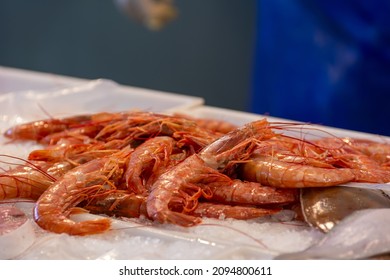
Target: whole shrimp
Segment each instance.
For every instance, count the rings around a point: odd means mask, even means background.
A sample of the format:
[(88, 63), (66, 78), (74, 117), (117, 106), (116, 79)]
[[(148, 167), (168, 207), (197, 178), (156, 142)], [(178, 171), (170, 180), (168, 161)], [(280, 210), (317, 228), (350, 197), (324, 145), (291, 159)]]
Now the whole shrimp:
[(17, 125), (10, 128), (5, 131), (4, 136), (11, 139), (16, 140), (34, 140), (38, 141), (48, 135), (56, 132), (63, 131), (73, 126), (78, 125), (91, 121), (91, 116), (87, 115), (80, 115), (67, 118), (59, 119), (54, 119), (40, 120), (22, 124)]
[(265, 120), (261, 120), (237, 129), (221, 137), (206, 147), (198, 154), (194, 154), (172, 168), (160, 176), (152, 186), (147, 202), (147, 210), (150, 217), (162, 223), (170, 222), (176, 224), (184, 226), (191, 226), (200, 223), (201, 219), (190, 216), (186, 214), (193, 211), (197, 207), (198, 199), (202, 197), (208, 198), (212, 197), (212, 193), (210, 189), (206, 187), (201, 188), (198, 184), (206, 185), (211, 182), (216, 181), (219, 176), (225, 176), (224, 174), (219, 175), (215, 170), (227, 168), (230, 161), (247, 159), (254, 147), (256, 141), (272, 137), (274, 134), (269, 127), (269, 123)]
[(41, 228), (57, 233), (67, 233), (73, 235), (82, 235), (102, 233), (110, 228), (110, 220), (106, 218), (90, 221), (75, 222), (68, 217), (76, 205), (89, 198), (115, 190), (121, 183), (122, 178), (126, 161), (132, 149), (123, 149), (122, 151), (110, 156), (95, 159), (77, 167), (68, 172), (53, 184), (41, 195), (36, 204), (34, 210), (34, 219)]
[(241, 171), (241, 177), (246, 180), (254, 182), (258, 182), (263, 185), (268, 186), (286, 188), (319, 187), (335, 186), (336, 185), (349, 182), (354, 180), (355, 176), (351, 169), (347, 168), (327, 168), (317, 167), (309, 165), (286, 162), (279, 160), (274, 157), (266, 155), (257, 155), (247, 162), (242, 164)]

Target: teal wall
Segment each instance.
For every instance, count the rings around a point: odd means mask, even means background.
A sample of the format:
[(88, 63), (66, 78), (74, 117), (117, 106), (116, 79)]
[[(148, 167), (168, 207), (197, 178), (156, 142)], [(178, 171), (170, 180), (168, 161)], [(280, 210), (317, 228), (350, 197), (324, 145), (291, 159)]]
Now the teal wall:
[(209, 105), (242, 110), (246, 110), (251, 83), (252, 59), (255, 25), (255, 0), (175, 0), (180, 16), (160, 32), (153, 32), (135, 23), (124, 16), (111, 0), (69, 0), (65, 1), (39, 0), (1, 0), (0, 5), (0, 65), (54, 73), (92, 79), (99, 78), (111, 79), (123, 84), (204, 97)]

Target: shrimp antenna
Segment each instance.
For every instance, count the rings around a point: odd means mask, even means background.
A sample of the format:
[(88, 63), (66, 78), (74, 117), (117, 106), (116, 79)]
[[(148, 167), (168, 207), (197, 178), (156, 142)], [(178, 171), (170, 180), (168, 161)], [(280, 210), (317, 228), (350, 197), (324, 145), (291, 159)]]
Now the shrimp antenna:
[(51, 119), (55, 119), (54, 116), (51, 115), (40, 103), (37, 103), (37, 105), (42, 112)]
[(205, 226), (218, 227), (227, 228), (240, 234), (252, 240), (258, 244), (263, 248), (269, 250), (271, 249), (265, 245), (262, 241), (256, 238), (245, 232), (235, 228), (224, 225), (211, 223), (203, 223), (201, 224), (196, 225), (199, 226)]
[[(13, 156), (12, 155), (0, 154), (0, 157), (6, 157), (19, 160), (32, 167), (37, 171), (39, 172), (48, 178), (53, 181), (56, 181), (57, 179), (41, 169), (40, 167), (27, 160), (23, 159), (19, 157)], [(14, 163), (1, 160), (0, 161), (0, 162), (10, 164), (21, 166), (23, 165), (19, 163)]]

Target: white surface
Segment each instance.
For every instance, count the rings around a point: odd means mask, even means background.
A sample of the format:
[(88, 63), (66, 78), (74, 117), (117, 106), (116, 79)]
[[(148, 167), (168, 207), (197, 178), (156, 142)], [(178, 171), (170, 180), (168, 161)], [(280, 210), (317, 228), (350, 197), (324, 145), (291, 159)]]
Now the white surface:
[[(187, 228), (171, 225), (161, 225), (138, 219), (133, 219), (126, 221), (114, 220), (113, 229), (105, 234), (81, 237), (49, 233), (44, 231), (34, 224), (37, 238), (35, 243), (27, 250), (15, 258), (18, 259), (168, 259), (271, 259), (280, 254), (300, 251), (312, 245), (324, 235), (299, 223), (289, 223), (265, 218), (246, 221), (204, 219), (203, 223), (199, 226)], [(17, 206), (31, 216), (32, 203), (16, 203)], [(84, 214), (73, 217), (76, 220), (93, 219), (95, 215)]]
[(40, 73), (32, 71), (5, 67), (0, 66), (0, 94), (3, 93), (21, 91), (34, 89), (35, 90), (42, 90), (58, 88), (75, 85), (82, 83), (87, 82), (87, 80), (56, 75), (48, 73)]

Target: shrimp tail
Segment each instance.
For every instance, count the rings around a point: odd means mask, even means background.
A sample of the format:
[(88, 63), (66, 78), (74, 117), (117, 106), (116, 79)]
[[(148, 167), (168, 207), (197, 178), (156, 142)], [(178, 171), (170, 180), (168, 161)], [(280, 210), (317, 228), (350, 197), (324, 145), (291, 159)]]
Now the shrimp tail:
[(96, 220), (88, 221), (87, 221), (76, 223), (77, 227), (72, 229), (70, 232), (71, 235), (83, 235), (98, 234), (103, 233), (109, 230), (111, 226), (111, 222), (108, 218), (105, 218)]
[(37, 211), (34, 211), (34, 218), (37, 224), (44, 229), (56, 233), (66, 233), (72, 235), (78, 235), (82, 236), (94, 234), (98, 234), (103, 233), (109, 230), (111, 226), (111, 221), (107, 218), (100, 218), (96, 220), (92, 220), (84, 221), (77, 222), (70, 219), (65, 216), (60, 217), (52, 215), (38, 215)]

